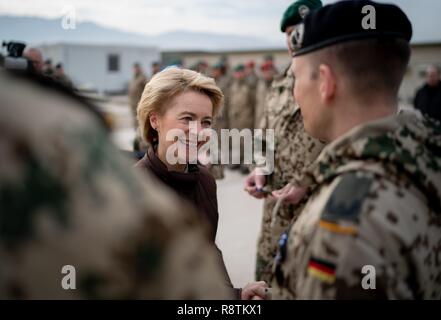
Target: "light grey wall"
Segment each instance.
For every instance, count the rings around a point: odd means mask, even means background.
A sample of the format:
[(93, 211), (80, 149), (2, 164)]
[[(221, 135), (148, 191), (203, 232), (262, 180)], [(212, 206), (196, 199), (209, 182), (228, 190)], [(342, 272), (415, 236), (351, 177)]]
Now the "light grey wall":
[[(132, 75), (132, 69), (133, 63), (139, 62), (148, 76), (151, 74), (151, 62), (160, 60), (160, 54), (157, 48), (149, 47), (111, 46), (72, 45), (74, 44), (57, 44), (55, 45), (46, 45), (40, 46), (45, 59), (51, 58), (54, 65), (59, 62), (63, 63), (66, 74), (71, 78), (77, 87), (94, 88), (101, 92), (106, 91), (119, 91), (125, 89)], [(108, 54), (115, 54), (119, 55), (119, 71), (115, 72), (108, 71)]]

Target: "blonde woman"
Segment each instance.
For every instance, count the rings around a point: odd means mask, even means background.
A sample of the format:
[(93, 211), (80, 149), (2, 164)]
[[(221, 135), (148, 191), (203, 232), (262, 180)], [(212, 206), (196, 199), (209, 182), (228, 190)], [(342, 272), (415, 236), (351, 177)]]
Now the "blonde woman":
[[(168, 161), (169, 155), (168, 150), (177, 142), (166, 138), (168, 133), (178, 129), (185, 134), (179, 141), (185, 146), (185, 160), (189, 160), (191, 145), (195, 140), (191, 137), (190, 122), (196, 123), (197, 133), (206, 128), (211, 128), (214, 119), (219, 113), (223, 103), (223, 95), (214, 80), (194, 71), (177, 68), (168, 68), (154, 76), (146, 85), (137, 108), (138, 119), (143, 138), (152, 146), (141, 160), (137, 163), (136, 167), (154, 174), (157, 178), (195, 206), (200, 214), (201, 219), (209, 223), (211, 240), (214, 245), (218, 223), (218, 210), (216, 190), (216, 183), (213, 177), (204, 166), (183, 161), (182, 156), (178, 162)], [(266, 285), (263, 281), (249, 284), (242, 289), (234, 289), (237, 297), (242, 299), (259, 298), (264, 298)], [(226, 285), (233, 287), (223, 262), (222, 255), (219, 250), (219, 263), (224, 266)], [(204, 143), (198, 141), (195, 148), (199, 149)]]

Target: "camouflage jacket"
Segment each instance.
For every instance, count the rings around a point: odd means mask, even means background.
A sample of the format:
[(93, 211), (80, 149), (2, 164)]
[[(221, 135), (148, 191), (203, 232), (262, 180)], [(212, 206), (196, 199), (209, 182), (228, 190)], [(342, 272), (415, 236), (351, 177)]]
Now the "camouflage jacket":
[(254, 128), (260, 128), (260, 127), (262, 123), (263, 115), (265, 110), (267, 99), (268, 94), (271, 88), (271, 81), (268, 81), (264, 79), (260, 79), (257, 84), (256, 91), (256, 103), (254, 119)]
[(254, 117), (255, 91), (248, 83), (246, 79), (240, 80), (234, 79), (229, 91), (229, 107), (227, 111), (228, 115), (229, 124), (230, 128), (236, 128), (240, 130), (247, 128), (252, 130), (254, 122)]
[(275, 297), (288, 296), (299, 299), (346, 299), (369, 298), (416, 299), (441, 299), (441, 124), (411, 112), (404, 112), (398, 115), (378, 120), (355, 128), (323, 150), (309, 176), (318, 186), (291, 230), (280, 238), (280, 250), (276, 260)]
[(132, 171), (131, 165), (109, 141), (107, 133), (92, 112), (74, 98), (30, 82), (0, 74), (0, 180), (0, 299), (112, 299), (116, 298), (147, 299), (213, 299), (230, 297), (230, 290), (225, 286), (215, 252), (199, 223), (197, 215), (150, 176), (143, 177)]
[[(270, 92), (268, 94), (266, 107), (261, 125), (265, 129), (273, 129), (275, 138), (274, 149), (274, 172), (268, 176), (267, 184), (271, 190), (277, 190), (292, 182), (297, 183), (303, 181), (305, 169), (313, 163), (323, 147), (322, 143), (308, 135), (305, 131), (300, 110), (293, 97), (294, 78), (288, 68), (283, 76), (280, 76), (273, 81)], [(276, 202), (265, 198), (261, 229), (258, 242), (256, 270), (256, 280), (264, 280), (268, 282), (272, 280), (273, 261), (277, 251), (277, 242), (281, 234), (298, 215), (304, 203), (295, 206), (282, 204), (273, 216), (273, 210)], [(265, 143), (265, 148), (273, 148), (269, 144)], [(266, 136), (264, 132), (262, 139)]]

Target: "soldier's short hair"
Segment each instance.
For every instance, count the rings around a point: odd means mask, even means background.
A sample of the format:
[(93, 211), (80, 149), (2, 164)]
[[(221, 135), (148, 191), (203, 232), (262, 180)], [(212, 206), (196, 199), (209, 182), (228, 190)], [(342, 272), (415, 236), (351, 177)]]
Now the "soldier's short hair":
[(137, 108), (137, 112), (139, 127), (142, 128), (142, 136), (148, 143), (153, 143), (157, 137), (157, 132), (152, 128), (149, 120), (150, 116), (153, 111), (158, 112), (161, 116), (166, 112), (165, 105), (176, 96), (184, 92), (191, 91), (195, 91), (204, 94), (210, 98), (213, 106), (213, 117), (218, 115), (223, 105), (224, 97), (220, 88), (216, 85), (215, 80), (192, 70), (170, 67), (154, 75), (150, 81), (146, 85)]
[[(392, 98), (397, 97), (400, 85), (405, 74), (410, 57), (410, 47), (407, 41), (403, 39), (389, 39), (385, 41), (381, 39), (369, 39), (342, 43), (334, 45), (313, 53), (314, 64), (317, 66), (323, 63), (330, 65), (335, 70), (347, 79), (347, 83), (353, 95), (363, 102), (369, 101), (378, 94)], [(317, 72), (318, 68), (314, 68), (313, 73)]]

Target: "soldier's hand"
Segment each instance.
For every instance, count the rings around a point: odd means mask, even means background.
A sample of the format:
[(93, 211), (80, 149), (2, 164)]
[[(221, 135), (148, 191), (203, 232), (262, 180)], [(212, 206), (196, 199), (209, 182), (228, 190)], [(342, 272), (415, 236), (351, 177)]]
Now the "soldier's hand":
[(266, 183), (266, 176), (263, 174), (256, 168), (249, 174), (245, 181), (245, 186), (244, 190), (246, 191), (252, 196), (258, 199), (265, 198), (266, 194), (263, 190), (263, 188)]
[(264, 281), (258, 281), (260, 282), (256, 282), (248, 283), (246, 286), (242, 288), (241, 296), (241, 300), (266, 300), (267, 298), (267, 290), (268, 286), (266, 282)]
[(296, 204), (300, 202), (308, 191), (308, 187), (297, 187), (293, 185), (289, 182), (286, 186), (281, 189), (273, 191), (271, 195), (277, 200), (282, 199), (283, 203), (288, 204)]

